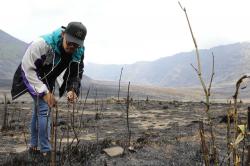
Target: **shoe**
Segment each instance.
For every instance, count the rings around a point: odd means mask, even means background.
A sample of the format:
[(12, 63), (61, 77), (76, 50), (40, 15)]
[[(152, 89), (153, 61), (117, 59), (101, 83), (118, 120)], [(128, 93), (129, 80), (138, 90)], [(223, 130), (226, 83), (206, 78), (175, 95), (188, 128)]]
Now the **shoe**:
[(29, 152), (31, 154), (39, 154), (40, 152), (39, 148), (38, 150), (37, 147), (29, 147), (28, 153)]
[(32, 160), (32, 166), (33, 164), (34, 166), (37, 161), (38, 156), (39, 158), (40, 151), (41, 150), (37, 149), (37, 147), (29, 147), (28, 150), (28, 157), (31, 162)]

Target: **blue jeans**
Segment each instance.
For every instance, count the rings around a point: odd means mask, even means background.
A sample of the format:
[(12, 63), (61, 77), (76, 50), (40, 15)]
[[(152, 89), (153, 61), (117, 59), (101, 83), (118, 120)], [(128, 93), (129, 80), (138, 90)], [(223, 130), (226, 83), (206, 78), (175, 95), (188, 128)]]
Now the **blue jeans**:
[(46, 152), (51, 151), (51, 145), (49, 141), (50, 135), (51, 121), (50, 123), (49, 109), (48, 105), (40, 96), (38, 99), (37, 108), (36, 110), (36, 105), (37, 99), (35, 96), (33, 99), (33, 100), (32, 120), (31, 121), (31, 139), (30, 141), (31, 147), (40, 147), (40, 151), (42, 152)]

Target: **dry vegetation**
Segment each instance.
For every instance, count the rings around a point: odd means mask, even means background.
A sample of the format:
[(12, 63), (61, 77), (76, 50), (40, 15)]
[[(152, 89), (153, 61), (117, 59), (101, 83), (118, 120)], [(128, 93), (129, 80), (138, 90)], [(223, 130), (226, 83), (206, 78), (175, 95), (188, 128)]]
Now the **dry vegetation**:
[[(219, 156), (224, 155), (218, 152), (218, 147), (215, 141), (217, 141), (215, 135), (214, 129), (215, 125), (212, 119), (211, 106), (210, 98), (211, 94), (211, 87), (215, 73), (214, 70), (214, 56), (212, 52), (212, 69), (210, 81), (207, 86), (203, 78), (199, 52), (198, 46), (194, 35), (185, 6), (184, 8), (179, 1), (180, 8), (181, 8), (185, 15), (195, 48), (197, 63), (197, 67), (191, 64), (191, 65), (196, 72), (199, 79), (204, 92), (205, 99), (204, 106), (205, 104), (204, 111), (206, 114), (206, 120), (207, 124), (204, 124), (204, 120), (199, 121), (199, 130), (201, 146), (201, 150), (203, 159), (205, 166), (216, 165), (216, 166), (221, 165), (226, 161), (227, 165), (230, 166), (232, 162), (233, 166), (245, 165), (250, 165), (250, 147), (246, 145), (246, 139), (250, 136), (247, 132), (246, 126), (250, 126), (250, 114), (248, 111), (248, 121), (246, 122), (240, 123), (239, 114), (239, 109), (238, 98), (240, 90), (246, 88), (246, 86), (240, 87), (243, 81), (250, 78), (250, 76), (245, 75), (241, 76), (239, 80), (236, 83), (235, 93), (232, 97), (233, 105), (227, 111), (227, 115), (224, 120), (227, 124), (227, 141), (226, 145), (227, 149), (227, 154), (220, 163)], [(247, 146), (248, 150), (247, 160), (245, 162), (245, 152)], [(206, 135), (205, 126), (209, 128), (208, 135)], [(241, 149), (239, 145), (243, 140), (243, 146)], [(233, 122), (233, 129), (231, 129), (231, 122)], [(230, 105), (232, 104), (229, 100)], [(247, 109), (250, 111), (250, 108)]]

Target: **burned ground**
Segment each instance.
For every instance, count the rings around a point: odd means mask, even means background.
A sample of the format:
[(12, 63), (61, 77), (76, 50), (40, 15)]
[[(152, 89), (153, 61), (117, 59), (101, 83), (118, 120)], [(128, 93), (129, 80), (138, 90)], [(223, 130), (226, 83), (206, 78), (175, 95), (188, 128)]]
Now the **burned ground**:
[[(205, 130), (210, 129), (206, 124), (206, 117), (203, 103), (197, 102), (157, 101), (139, 101), (135, 100), (130, 104), (129, 115), (129, 122), (131, 134), (131, 144), (132, 150), (128, 150), (128, 134), (126, 116), (126, 105), (124, 101), (118, 102), (112, 99), (106, 100), (90, 100), (84, 105), (82, 100), (74, 106), (68, 106), (67, 103), (59, 102), (58, 107), (59, 113), (57, 127), (57, 164), (60, 165), (155, 165), (203, 165), (200, 143), (199, 128), (199, 121), (203, 120), (205, 123)], [(8, 130), (0, 132), (0, 163), (3, 165), (36, 165), (46, 165), (46, 163), (40, 161), (37, 157), (31, 156), (27, 151), (27, 146), (29, 139), (29, 126), (31, 114), (31, 103), (26, 102), (8, 103)], [(213, 120), (220, 163), (222, 163), (226, 155), (227, 150), (226, 135), (226, 123), (219, 123), (230, 107), (230, 104), (216, 103), (211, 106), (212, 121)], [(102, 149), (113, 146), (119, 146), (123, 147), (125, 151), (122, 155), (115, 157), (109, 157)], [(246, 119), (247, 104), (241, 104), (239, 110), (240, 114), (240, 123), (244, 123)], [(1, 104), (0, 117), (3, 117), (4, 104)], [(208, 142), (210, 141), (208, 132), (206, 136)], [(4, 123), (1, 118), (0, 124)], [(225, 161), (222, 165), (226, 165)]]

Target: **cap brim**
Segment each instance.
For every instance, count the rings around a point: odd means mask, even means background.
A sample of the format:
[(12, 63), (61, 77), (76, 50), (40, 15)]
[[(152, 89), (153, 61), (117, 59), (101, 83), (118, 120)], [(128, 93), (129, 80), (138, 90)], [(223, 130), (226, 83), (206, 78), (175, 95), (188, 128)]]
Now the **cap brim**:
[(83, 43), (84, 41), (74, 37), (69, 34), (65, 33), (66, 40), (69, 42), (72, 42), (77, 44), (82, 47), (83, 45)]

